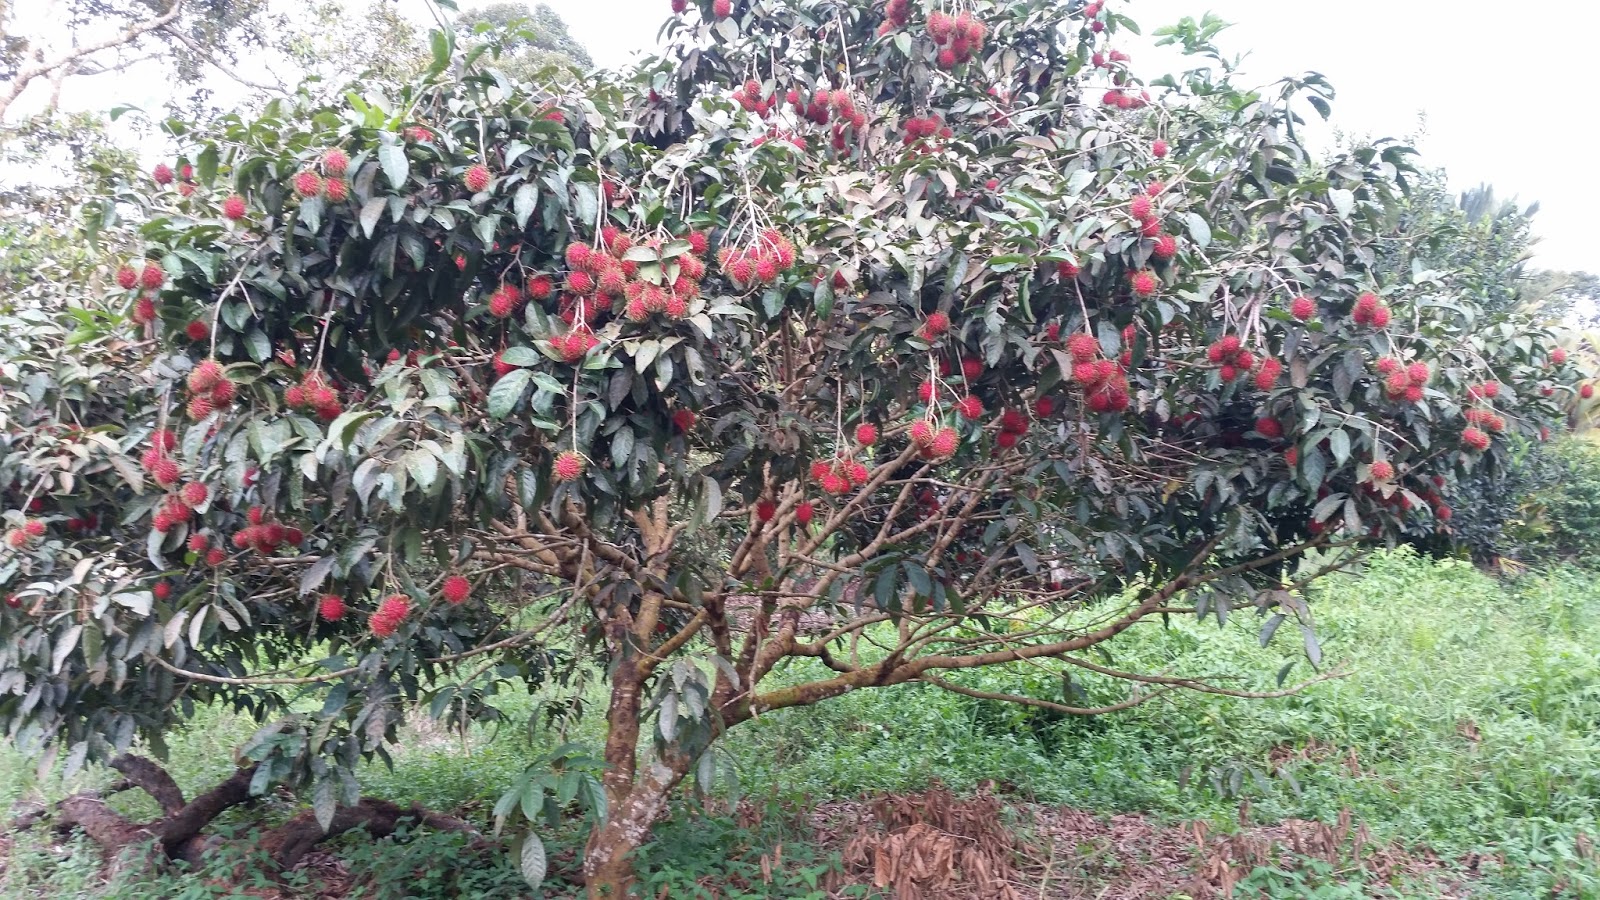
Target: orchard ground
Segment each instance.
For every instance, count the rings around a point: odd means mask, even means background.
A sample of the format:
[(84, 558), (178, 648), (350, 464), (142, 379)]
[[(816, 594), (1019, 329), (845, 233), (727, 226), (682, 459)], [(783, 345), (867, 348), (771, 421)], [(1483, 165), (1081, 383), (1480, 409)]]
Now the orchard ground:
[[(1329, 665), (1347, 664), (1352, 674), (1283, 700), (1251, 701), (1184, 693), (1113, 716), (1072, 718), (910, 686), (767, 715), (728, 744), (716, 795), (702, 800), (680, 791), (670, 820), (643, 853), (645, 897), (871, 897), (873, 851), (895, 849), (881, 820), (919, 818), (957, 830), (1000, 821), (1004, 830), (952, 836), (937, 828), (899, 828), (935, 860), (941, 847), (988, 847), (988, 863), (1024, 897), (1215, 897), (1236, 881), (1235, 897), (1531, 897), (1600, 895), (1600, 872), (1590, 843), (1600, 821), (1600, 738), (1590, 727), (1600, 713), (1600, 589), (1587, 573), (1566, 567), (1497, 580), (1460, 561), (1427, 560), (1403, 551), (1376, 557), (1363, 573), (1326, 579), (1314, 589), (1318, 630)], [(552, 840), (552, 879), (534, 895), (498, 844), (465, 864), (466, 838), (423, 831), (377, 842), (353, 834), (326, 846), (280, 884), (237, 856), (215, 855), (201, 877), (131, 875), (104, 883), (98, 851), (80, 837), (62, 843), (46, 830), (6, 831), (0, 841), (0, 898), (186, 898), (292, 896), (397, 898), (571, 896), (584, 830), (574, 819)], [(417, 713), (396, 753), (393, 771), (376, 764), (362, 770), (363, 793), (454, 812), (488, 829), (489, 808), (532, 756), (554, 749), (562, 737), (507, 729), (450, 735)], [(1258, 673), (1265, 682), (1298, 650), (1283, 635), (1263, 650), (1256, 617), (1236, 612), (1221, 626), (1213, 619), (1147, 626), (1120, 650), (1123, 665)], [(170, 767), (186, 790), (213, 784), (233, 770), (232, 752), (252, 731), (247, 720), (212, 709), (171, 740)], [(71, 784), (36, 776), (9, 748), (0, 757), (0, 797), (9, 818), (107, 777), (93, 771)], [(986, 688), (1059, 698), (1063, 685), (1023, 668), (986, 672)], [(290, 798), (268, 797), (253, 808), (231, 811), (227, 825), (240, 827), (302, 808)], [(971, 880), (972, 859), (939, 897), (992, 897)], [(143, 795), (128, 792), (112, 801), (128, 813), (148, 814)], [(587, 720), (565, 738), (592, 745), (600, 738)], [(1093, 697), (1107, 687), (1088, 681), (1070, 687)]]

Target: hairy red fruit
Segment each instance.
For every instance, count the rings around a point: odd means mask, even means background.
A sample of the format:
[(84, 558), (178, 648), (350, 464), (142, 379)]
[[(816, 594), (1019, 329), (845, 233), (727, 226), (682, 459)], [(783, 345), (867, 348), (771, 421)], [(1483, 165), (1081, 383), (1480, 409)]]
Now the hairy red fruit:
[(732, 13), (732, 0), (714, 0), (712, 9), (714, 17), (720, 19), (729, 17)]
[(873, 424), (867, 423), (863, 423), (858, 425), (855, 431), (855, 437), (858, 443), (862, 446), (871, 446), (876, 443), (879, 435), (878, 430)]
[(1407, 376), (1411, 383), (1417, 385), (1425, 385), (1431, 378), (1431, 369), (1426, 363), (1418, 361), (1410, 364), (1406, 367)]
[(151, 174), (154, 181), (159, 185), (165, 186), (171, 184), (174, 179), (174, 173), (170, 166), (163, 163), (155, 166)]
[(553, 465), (553, 474), (557, 481), (565, 483), (577, 480), (583, 473), (585, 466), (585, 462), (582, 456), (575, 451), (565, 451), (557, 456)]
[(1058, 276), (1063, 279), (1067, 279), (1076, 278), (1081, 271), (1079, 266), (1074, 262), (1069, 260), (1057, 261), (1056, 267)]
[(292, 184), (293, 190), (299, 197), (308, 199), (317, 196), (322, 193), (323, 181), (315, 172), (303, 171), (295, 175)]
[(1224, 364), (1219, 371), (1220, 378), (1225, 383), (1230, 383), (1238, 377), (1238, 371), (1232, 364)]
[(1580, 397), (1585, 400), (1593, 398), (1596, 389), (1592, 383), (1586, 383), (1580, 386), (1579, 393)]
[(134, 289), (139, 283), (139, 273), (128, 265), (121, 265), (115, 273), (115, 280), (119, 287), (129, 290)]
[(324, 185), (324, 195), (330, 203), (344, 203), (349, 197), (349, 185), (343, 178), (328, 178)]
[(376, 637), (385, 638), (392, 636), (398, 629), (410, 611), (410, 599), (404, 594), (395, 594), (382, 599), (378, 609), (369, 618), (369, 628)]
[(1146, 298), (1154, 295), (1157, 291), (1159, 282), (1155, 274), (1148, 270), (1142, 270), (1133, 274), (1131, 281), (1131, 287), (1134, 294), (1139, 297)]
[(518, 367), (504, 361), (503, 357), (503, 353), (496, 353), (492, 360), (492, 366), (497, 378), (503, 377), (511, 372), (516, 370)]
[(320, 618), (328, 622), (336, 622), (343, 618), (346, 612), (346, 606), (342, 598), (335, 594), (325, 594), (319, 600), (317, 610)]
[(940, 459), (952, 456), (955, 452), (959, 444), (959, 439), (953, 428), (946, 427), (939, 430), (927, 447), (932, 458)]
[(452, 605), (459, 605), (466, 601), (470, 596), (472, 588), (471, 582), (465, 577), (460, 575), (452, 575), (445, 578), (441, 587), (441, 595), (445, 601)]
[(151, 477), (158, 485), (165, 488), (175, 486), (181, 477), (179, 466), (172, 459), (163, 457), (157, 461), (155, 465), (150, 468)]
[(1464, 445), (1478, 452), (1486, 450), (1490, 444), (1490, 438), (1488, 434), (1475, 426), (1469, 426), (1463, 430), (1461, 438)]
[(984, 414), (983, 404), (978, 397), (970, 395), (957, 402), (956, 409), (963, 418), (974, 421), (981, 419)]
[(164, 285), (166, 277), (164, 270), (158, 263), (150, 262), (145, 265), (140, 275), (140, 285), (147, 290), (158, 290)]
[(225, 372), (221, 364), (214, 359), (207, 358), (198, 363), (188, 376), (187, 385), (192, 392), (199, 393), (210, 393), (226, 378)]
[(209, 490), (205, 484), (198, 482), (191, 482), (183, 487), (180, 493), (183, 502), (191, 508), (197, 508), (203, 506), (209, 498)]
[(207, 551), (205, 559), (206, 564), (214, 568), (222, 565), (227, 560), (227, 553), (222, 547), (216, 547)]
[(921, 331), (923, 337), (930, 340), (937, 339), (949, 331), (951, 322), (947, 314), (939, 311), (929, 313), (923, 324)]
[(1089, 362), (1100, 356), (1100, 344), (1092, 335), (1080, 332), (1072, 335), (1068, 338), (1066, 346), (1068, 353), (1075, 362)]
[(1005, 432), (1019, 433), (1027, 431), (1029, 423), (1027, 417), (1016, 409), (1007, 409), (1002, 412), (1000, 424), (1001, 430)]
[(152, 589), (152, 593), (156, 600), (163, 601), (169, 600), (173, 592), (173, 587), (171, 583), (166, 581), (160, 581), (155, 584)]
[(692, 430), (696, 424), (697, 416), (693, 411), (686, 408), (679, 408), (673, 412), (671, 418), (674, 425), (678, 431), (686, 433)]
[(1258, 390), (1267, 391), (1272, 389), (1281, 375), (1283, 367), (1282, 363), (1275, 359), (1263, 360), (1261, 367), (1253, 379)]
[(1291, 301), (1290, 312), (1295, 318), (1301, 321), (1307, 321), (1315, 315), (1316, 305), (1312, 299), (1306, 296), (1298, 296)]
[(1152, 155), (1159, 159), (1164, 158), (1168, 155), (1169, 147), (1166, 141), (1158, 139), (1152, 143), (1151, 148)]
[(190, 340), (198, 342), (203, 341), (209, 336), (209, 327), (203, 320), (192, 320), (185, 328), (185, 334)]
[(802, 527), (808, 526), (814, 518), (815, 509), (814, 504), (809, 501), (803, 501), (796, 506), (795, 511), (795, 521)]
[(1566, 363), (1568, 355), (1564, 348), (1556, 348), (1550, 354), (1550, 362), (1554, 365), (1562, 365)]
[(1284, 453), (1284, 458), (1287, 464), (1292, 467), (1297, 465), (1299, 456), (1297, 447), (1288, 447)]
[(1394, 476), (1394, 470), (1392, 464), (1383, 460), (1373, 461), (1370, 467), (1370, 475), (1372, 481), (1390, 481)]
[(1130, 217), (1142, 221), (1150, 217), (1153, 207), (1152, 200), (1148, 195), (1141, 193), (1133, 196), (1130, 201), (1129, 207)]
[(345, 175), (348, 169), (350, 161), (348, 155), (341, 149), (336, 147), (326, 150), (322, 158), (322, 166), (325, 173), (336, 177)]
[(755, 511), (757, 519), (761, 522), (770, 522), (775, 516), (777, 508), (776, 504), (770, 500), (763, 500), (756, 504)]
[(229, 220), (236, 221), (243, 218), (246, 213), (246, 202), (240, 195), (232, 195), (224, 199), (221, 207), (222, 215)]
[(488, 168), (481, 164), (475, 164), (467, 169), (463, 176), (463, 182), (469, 191), (476, 193), (482, 192), (488, 187), (491, 177)]
[(926, 420), (919, 420), (912, 425), (909, 432), (912, 443), (921, 448), (926, 448), (931, 444), (935, 436), (935, 432), (931, 424)]
[(190, 536), (186, 543), (186, 547), (191, 552), (199, 554), (203, 554), (209, 547), (209, 539), (205, 534), (195, 533)]
[(1163, 234), (1157, 237), (1152, 252), (1153, 257), (1160, 260), (1170, 260), (1176, 255), (1178, 248), (1176, 237), (1169, 234)]
[(1055, 402), (1053, 398), (1047, 396), (1038, 398), (1034, 404), (1034, 409), (1035, 415), (1042, 419), (1051, 416), (1055, 410)]
[(1262, 417), (1255, 422), (1255, 430), (1264, 437), (1275, 440), (1283, 437), (1284, 431), (1280, 421), (1270, 417)]
[(1390, 320), (1391, 313), (1387, 306), (1379, 306), (1373, 311), (1370, 324), (1377, 329), (1382, 329), (1386, 327)]

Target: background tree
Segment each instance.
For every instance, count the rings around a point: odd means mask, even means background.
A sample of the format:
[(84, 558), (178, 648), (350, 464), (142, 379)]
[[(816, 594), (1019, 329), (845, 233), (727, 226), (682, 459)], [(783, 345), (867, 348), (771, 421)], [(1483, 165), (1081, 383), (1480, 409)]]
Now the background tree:
[[(1224, 688), (1196, 673), (1127, 672), (1088, 652), (1164, 615), (1259, 610), (1268, 637), (1291, 618), (1320, 664), (1310, 612), (1296, 589), (1376, 543), (1422, 542), (1447, 525), (1460, 478), (1504, 473), (1509, 438), (1560, 426), (1581, 375), (1538, 323), (1427, 278), (1389, 278), (1379, 263), (1415, 172), (1408, 147), (1378, 142), (1318, 164), (1297, 141), (1301, 113), (1326, 113), (1331, 89), (1314, 75), (1246, 93), (1216, 63), (1214, 20), (1186, 20), (1163, 37), (1202, 59), (1196, 69), (1143, 85), (1117, 42), (1133, 23), (1113, 8), (1023, 0), (961, 15), (845, 0), (762, 7), (707, 0), (670, 23), (673, 51), (629, 76), (526, 82), (457, 57), (441, 33), (423, 77), (323, 101), (304, 93), (198, 131), (160, 179), (127, 182), (88, 210), (101, 229), (133, 218), (145, 249), (81, 286), (105, 305), (40, 321), (0, 376), (0, 472), (8, 549), (0, 561), (0, 721), (22, 747), (111, 762), (164, 802), (153, 831), (166, 854), (185, 856), (212, 815), (281, 781), (304, 787), (313, 809), (261, 841), (285, 865), (323, 836), (363, 823), (379, 831), (407, 813), (359, 798), (352, 770), (387, 751), (404, 702), (423, 701), (449, 722), (492, 720), (507, 686), (551, 684), (585, 661), (607, 671), (604, 765), (597, 782), (582, 759), (535, 760), (495, 810), (499, 822), (557, 816), (576, 800), (596, 819), (583, 862), (591, 897), (619, 897), (630, 889), (635, 851), (684, 779), (711, 780), (716, 739), (758, 715), (863, 689), (945, 690), (1081, 715), (1123, 709), (1176, 689), (1268, 697), (1296, 687)], [(128, 751), (214, 701), (263, 721), (233, 779), (188, 802)], [(1098, 708), (979, 690), (963, 672), (1017, 661), (1063, 680), (1083, 670), (1126, 682), (1126, 696)], [(112, 848), (140, 832), (91, 801), (60, 809)], [(543, 875), (542, 844), (529, 832), (517, 850), (531, 878)], [(784, 662), (817, 659), (828, 677), (791, 679)]]
[(166, 64), (180, 83), (195, 84), (209, 65), (233, 78), (248, 81), (235, 69), (241, 53), (262, 46), (278, 22), (263, 0), (50, 0), (39, 4), (0, 4), (0, 111), (0, 122), (4, 122), (13, 104), (29, 89), (50, 91), (46, 109), (56, 108), (64, 82), (69, 78), (114, 73), (153, 59)]
[(468, 50), (492, 40), (496, 42), (497, 51), (496, 68), (521, 81), (534, 81), (540, 70), (553, 66), (581, 69), (592, 68), (593, 62), (587, 50), (568, 33), (566, 23), (545, 2), (530, 6), (522, 2), (499, 2), (468, 9), (455, 18), (459, 43)]

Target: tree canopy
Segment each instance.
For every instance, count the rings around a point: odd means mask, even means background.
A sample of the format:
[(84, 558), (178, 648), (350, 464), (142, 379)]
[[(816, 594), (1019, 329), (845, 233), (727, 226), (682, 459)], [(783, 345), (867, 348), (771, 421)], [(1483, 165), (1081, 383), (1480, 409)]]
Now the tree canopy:
[[(783, 5), (703, 0), (669, 21), (670, 51), (624, 75), (516, 74), (438, 32), (429, 71), (409, 83), (368, 82), (332, 101), (300, 94), (183, 134), (185, 153), (88, 205), (89, 234), (129, 231), (142, 249), (105, 262), (54, 303), (9, 301), (0, 373), (0, 469), (7, 548), (0, 557), (0, 722), (23, 747), (107, 761), (181, 723), (199, 704), (224, 703), (261, 719), (243, 775), (253, 793), (281, 781), (306, 787), (324, 829), (361, 804), (351, 772), (386, 749), (407, 701), (454, 722), (493, 720), (500, 690), (557, 683), (578, 665), (600, 665), (608, 682), (600, 781), (545, 778), (537, 760), (495, 814), (527, 825), (579, 796), (596, 822), (585, 861), (592, 896), (620, 896), (633, 877), (629, 856), (684, 778), (711, 779), (714, 741), (751, 717), (868, 687), (976, 692), (962, 672), (1021, 661), (1127, 685), (1102, 703), (978, 693), (1083, 715), (1118, 710), (1178, 688), (1267, 697), (1296, 687), (1225, 688), (1195, 674), (1126, 672), (1088, 652), (1145, 621), (1247, 608), (1295, 628), (1313, 665), (1322, 664), (1302, 586), (1376, 544), (1427, 541), (1448, 526), (1459, 480), (1503, 473), (1511, 435), (1537, 441), (1565, 423), (1584, 376), (1545, 326), (1422, 268), (1387, 266), (1418, 171), (1410, 148), (1386, 140), (1318, 159), (1299, 140), (1305, 116), (1328, 116), (1333, 89), (1315, 73), (1247, 91), (1219, 61), (1215, 20), (1187, 20), (1160, 34), (1196, 60), (1193, 70), (1142, 81), (1120, 47), (1135, 24), (1114, 5), (1015, 0), (950, 12), (904, 1), (807, 0)], [(797, 657), (819, 661), (827, 676), (795, 681), (780, 670)], [(529, 874), (543, 872), (536, 836), (521, 844)]]

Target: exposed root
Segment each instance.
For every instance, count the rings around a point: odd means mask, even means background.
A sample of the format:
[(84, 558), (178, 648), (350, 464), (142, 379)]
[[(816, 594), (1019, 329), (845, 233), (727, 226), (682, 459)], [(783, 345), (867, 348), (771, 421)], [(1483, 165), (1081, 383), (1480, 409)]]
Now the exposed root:
[[(136, 847), (157, 850), (150, 856), (199, 862), (207, 847), (204, 829), (224, 810), (255, 801), (248, 791), (256, 770), (254, 765), (239, 769), (212, 789), (186, 802), (178, 785), (158, 763), (136, 755), (122, 755), (111, 761), (109, 766), (125, 776), (107, 792), (85, 791), (62, 800), (54, 807), (54, 825), (63, 831), (80, 829), (102, 849), (114, 870), (126, 865)], [(392, 835), (403, 821), (412, 821), (433, 829), (473, 834), (475, 847), (486, 845), (469, 822), (416, 807), (404, 807), (378, 798), (363, 798), (356, 806), (337, 807), (330, 828), (324, 831), (311, 810), (302, 811), (285, 823), (250, 840), (254, 846), (263, 849), (285, 871), (294, 867), (318, 843), (349, 830), (364, 829), (375, 839)], [(104, 795), (137, 786), (155, 799), (162, 810), (162, 816), (149, 822), (135, 823), (106, 805)], [(13, 821), (14, 828), (28, 828), (45, 817), (34, 813)]]

